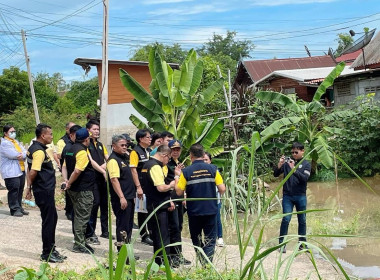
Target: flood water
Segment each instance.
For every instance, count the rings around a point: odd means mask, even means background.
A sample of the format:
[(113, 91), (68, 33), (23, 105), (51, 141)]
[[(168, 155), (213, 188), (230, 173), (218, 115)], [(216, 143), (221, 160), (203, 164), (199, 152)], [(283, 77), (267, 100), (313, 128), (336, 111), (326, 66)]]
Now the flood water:
[(334, 183), (308, 183), (309, 189), (308, 195), (309, 201), (308, 209), (335, 209), (330, 214), (326, 213), (326, 223), (331, 223), (329, 218), (332, 218), (333, 223), (329, 227), (336, 227), (336, 231), (340, 230), (343, 235), (344, 233), (364, 236), (360, 238), (333, 238), (326, 243), (341, 263), (344, 268), (352, 275), (364, 279), (371, 279), (380, 278), (380, 176), (366, 179), (367, 183), (372, 187), (376, 194), (372, 192), (359, 181), (355, 179), (347, 179), (339, 180), (338, 186)]

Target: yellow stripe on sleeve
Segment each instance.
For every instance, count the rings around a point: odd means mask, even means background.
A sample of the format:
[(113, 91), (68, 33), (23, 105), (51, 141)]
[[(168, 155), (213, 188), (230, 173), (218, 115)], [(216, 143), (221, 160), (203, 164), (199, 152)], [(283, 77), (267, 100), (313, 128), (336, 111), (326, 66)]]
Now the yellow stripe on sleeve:
[(215, 183), (217, 186), (221, 184), (223, 184), (223, 179), (220, 173), (219, 172), (218, 170), (216, 173), (215, 179)]
[(186, 180), (182, 172), (179, 178), (178, 185), (177, 185), (180, 189), (184, 191), (186, 188), (187, 181)]
[(89, 163), (89, 161), (87, 153), (85, 150), (80, 150), (76, 155), (76, 161), (75, 168), (83, 172)]
[(57, 145), (57, 154), (62, 154), (62, 152), (66, 144), (63, 139), (59, 139), (61, 140), (58, 140), (56, 147)]
[(130, 157), (130, 165), (128, 166), (133, 167), (137, 167), (139, 162), (139, 158), (137, 152), (133, 150), (132, 152), (131, 150)]
[(110, 178), (120, 178), (120, 169), (118, 164), (116, 160), (114, 159), (110, 159), (107, 163), (107, 168), (109, 175)]
[(165, 185), (165, 179), (162, 167), (158, 165), (154, 165), (150, 170), (150, 174), (149, 174), (155, 186)]
[(36, 171), (41, 171), (41, 168), (43, 163), (45, 159), (45, 153), (41, 150), (36, 150), (32, 155), (32, 164), (31, 169), (35, 170)]

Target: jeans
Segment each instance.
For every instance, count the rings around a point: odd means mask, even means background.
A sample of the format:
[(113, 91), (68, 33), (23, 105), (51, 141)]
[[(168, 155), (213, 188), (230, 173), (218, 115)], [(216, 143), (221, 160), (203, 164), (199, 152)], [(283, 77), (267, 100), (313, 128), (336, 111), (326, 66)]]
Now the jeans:
[[(216, 214), (212, 215), (194, 216), (188, 216), (189, 230), (193, 245), (202, 248), (205, 254), (212, 263), (213, 256), (215, 251), (217, 225), (216, 224)], [(207, 264), (207, 262), (201, 254), (197, 254), (202, 264)], [(205, 237), (202, 240), (202, 230)]]
[[(283, 214), (292, 213), (295, 206), (297, 212), (301, 211), (305, 211), (307, 206), (307, 199), (306, 195), (284, 195), (282, 200)], [(306, 241), (306, 212), (301, 214), (297, 214), (298, 222), (298, 229), (299, 241)], [(288, 228), (291, 220), (292, 214), (284, 216), (281, 223), (280, 232), (279, 243), (283, 242), (284, 238), (288, 233)]]
[(25, 171), (21, 176), (12, 178), (8, 178), (4, 179), (5, 184), (7, 189), (8, 189), (8, 203), (12, 216), (16, 211), (21, 212), (23, 209), (21, 202), (22, 204), (22, 199), (25, 182)]

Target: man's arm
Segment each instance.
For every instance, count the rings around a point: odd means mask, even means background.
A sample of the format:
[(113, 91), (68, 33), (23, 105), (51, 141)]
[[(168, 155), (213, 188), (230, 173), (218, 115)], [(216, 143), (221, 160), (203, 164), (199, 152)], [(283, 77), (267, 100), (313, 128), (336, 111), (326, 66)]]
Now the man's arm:
[(301, 168), (297, 168), (294, 172), (293, 175), (298, 178), (300, 182), (302, 182), (306, 183), (308, 180), (310, 176), (311, 172), (311, 164), (305, 161), (301, 164), (305, 165)]
[(143, 198), (143, 192), (139, 179), (138, 175), (137, 168), (133, 167), (130, 167), (132, 175), (133, 180), (136, 187), (136, 190), (138, 198), (141, 199)]
[(283, 154), (279, 160), (278, 164), (277, 165), (274, 169), (274, 174), (273, 172), (274, 177), (277, 177), (281, 175), (284, 171), (284, 166), (283, 166), (285, 162), (285, 157)]
[(65, 190), (69, 189), (73, 183), (77, 180), (80, 175), (85, 169), (90, 162), (86, 151), (82, 150), (76, 154), (76, 162), (74, 170), (70, 176), (66, 185), (66, 186)]
[(32, 155), (32, 164), (30, 169), (27, 173), (27, 184), (26, 199), (31, 199), (32, 195), (31, 188), (34, 181), (39, 171), (41, 170), (42, 164), (45, 158), (45, 153), (40, 150), (36, 150)]
[(159, 192), (168, 192), (169, 190), (173, 190), (175, 185), (175, 181), (170, 182), (169, 184), (165, 184), (165, 178), (163, 170), (163, 167), (159, 166), (160, 165), (155, 165), (149, 170), (150, 174), (149, 174), (155, 186)]
[(221, 175), (219, 172), (220, 171), (217, 171), (215, 177), (215, 183), (218, 189), (218, 193), (219, 191), (220, 195), (223, 195), (225, 192), (226, 188)]
[(186, 186), (187, 182), (182, 172), (179, 176), (178, 173), (178, 171), (176, 167), (175, 174), (176, 174), (174, 178), (175, 178), (174, 183), (175, 181), (175, 190), (177, 195), (180, 196), (184, 195), (185, 189), (186, 191)]
[(90, 161), (93, 168), (104, 176), (106, 180), (106, 173), (105, 169), (106, 165), (104, 163), (104, 168), (103, 168), (94, 160), (93, 159), (90, 153), (88, 153), (88, 157)]

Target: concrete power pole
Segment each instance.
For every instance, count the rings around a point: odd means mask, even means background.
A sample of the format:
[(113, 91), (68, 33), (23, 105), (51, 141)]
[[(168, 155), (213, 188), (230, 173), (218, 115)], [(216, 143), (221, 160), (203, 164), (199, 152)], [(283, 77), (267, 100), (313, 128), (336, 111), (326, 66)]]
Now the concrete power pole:
[(25, 34), (24, 30), (21, 30), (21, 32), (23, 44), (27, 69), (29, 81), (31, 93), (33, 106), (35, 116), (36, 124), (38, 125), (40, 122), (40, 120), (37, 105), (35, 95), (33, 82), (30, 69), (29, 58), (27, 54), (26, 43)]
[(108, 96), (108, 32), (109, 26), (108, 24), (109, 0), (103, 0), (103, 30), (102, 53), (102, 66), (101, 93), (100, 91), (101, 97), (101, 101), (100, 124), (100, 138), (102, 142), (106, 145), (108, 144), (107, 138), (108, 134), (108, 122), (107, 118)]

